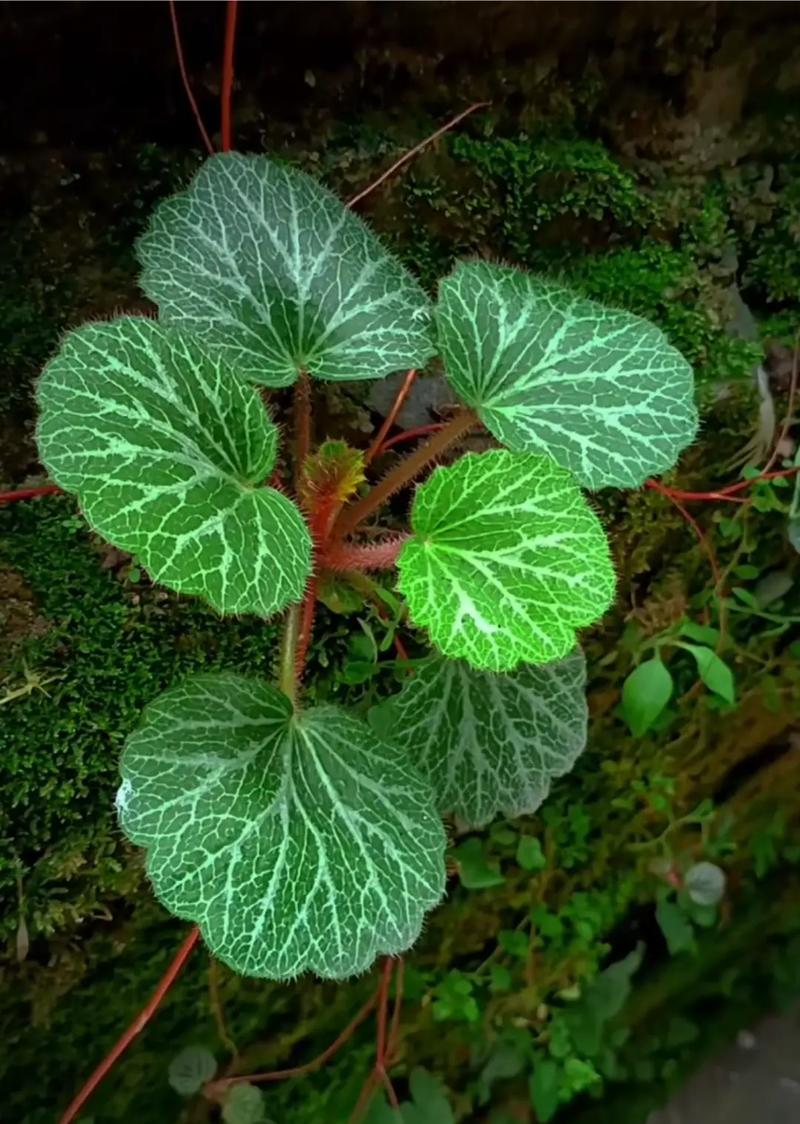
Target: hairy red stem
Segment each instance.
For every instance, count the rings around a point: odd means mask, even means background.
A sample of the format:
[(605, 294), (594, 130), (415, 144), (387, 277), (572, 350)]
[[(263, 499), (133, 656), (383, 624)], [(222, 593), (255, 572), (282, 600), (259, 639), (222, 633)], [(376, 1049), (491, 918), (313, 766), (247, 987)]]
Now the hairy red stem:
[(92, 1094), (116, 1062), (150, 1021), (180, 973), (199, 938), (200, 933), (198, 927), (193, 927), (186, 936), (148, 1003), (136, 1017), (103, 1060), (93, 1072), (60, 1118), (58, 1124), (70, 1124), (77, 1116)]
[(209, 155), (213, 155), (215, 150), (205, 127), (195, 98), (190, 84), (183, 53), (177, 16), (175, 0), (169, 0), (169, 10), (178, 65), (184, 89), (203, 141)]
[(415, 479), (429, 464), (437, 459), (447, 448), (461, 439), (478, 424), (478, 417), (469, 409), (460, 409), (442, 429), (398, 464), (361, 499), (343, 510), (333, 529), (333, 536), (338, 539), (350, 534), (364, 519), (375, 511), (393, 495)]
[(56, 494), (61, 493), (61, 488), (56, 485), (46, 485), (27, 489), (18, 489), (4, 492), (0, 492), (0, 503), (11, 502), (33, 498), (43, 495)]
[(232, 143), (231, 107), (234, 70), (234, 55), (238, 4), (238, 0), (227, 0), (225, 37), (224, 44), (222, 68), (221, 95), (221, 150), (226, 153), (232, 149)]
[(409, 535), (405, 534), (398, 534), (386, 540), (362, 546), (338, 541), (330, 545), (321, 557), (322, 568), (339, 572), (348, 571), (363, 571), (392, 569), (395, 565), (397, 558)]
[(385, 438), (392, 427), (411, 389), (417, 374), (416, 369), (410, 369), (407, 374), (397, 393), (396, 397), (379, 430), (369, 447), (364, 457), (364, 466), (368, 465), (382, 449)]
[(299, 632), (295, 656), (295, 673), (298, 681), (302, 679), (312, 634), (316, 607), (318, 579), (315, 571), (309, 579), (302, 606)]
[(352, 207), (363, 199), (425, 148), (457, 125), (468, 116), (477, 110), (488, 106), (492, 103), (486, 101), (474, 103), (474, 104), (462, 111), (425, 139), (407, 152), (395, 162), (371, 184), (349, 199), (347, 205)]

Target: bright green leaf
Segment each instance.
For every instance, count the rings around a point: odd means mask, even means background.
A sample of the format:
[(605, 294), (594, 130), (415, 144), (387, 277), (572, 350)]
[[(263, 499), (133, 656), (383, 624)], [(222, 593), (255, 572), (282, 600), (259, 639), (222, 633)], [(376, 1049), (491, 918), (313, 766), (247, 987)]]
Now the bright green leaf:
[(650, 729), (669, 701), (673, 690), (673, 682), (670, 672), (661, 659), (653, 658), (639, 664), (624, 682), (622, 692), (622, 713), (633, 735), (640, 736)]
[(256, 1086), (245, 1083), (232, 1085), (225, 1094), (222, 1106), (222, 1119), (225, 1124), (261, 1124), (265, 1119), (265, 1101), (263, 1093)]
[(143, 268), (141, 287), (158, 305), (161, 319), (217, 347), (235, 369), (253, 383), (275, 387), (291, 385), (302, 370), (326, 380), (378, 379), (400, 369), (423, 366), (432, 353), (429, 299), (413, 277), (381, 244), (365, 223), (313, 178), (300, 171), (260, 156), (225, 153), (206, 160), (187, 190), (159, 204), (137, 248)]
[(682, 642), (680, 646), (691, 653), (695, 659), (701, 679), (709, 689), (729, 703), (735, 703), (735, 686), (733, 674), (727, 664), (711, 649)]
[(308, 970), (329, 978), (343, 978), (366, 970), (378, 955), (401, 953), (417, 939), (425, 912), (439, 902), (444, 888), (444, 834), (429, 787), (397, 749), (381, 743), (365, 723), (335, 706), (320, 706), (297, 714), (286, 697), (267, 683), (228, 674), (198, 675), (164, 694), (146, 709), (142, 727), (129, 739), (121, 760), (123, 781), (117, 800), (122, 828), (133, 842), (148, 849), (147, 867), (156, 894), (175, 915), (198, 923), (212, 952), (241, 974), (284, 979)]
[(311, 539), (298, 508), (282, 493), (262, 485), (276, 462), (277, 433), (256, 391), (231, 378), (223, 362), (190, 338), (172, 333), (150, 318), (125, 317), (112, 322), (86, 325), (66, 337), (58, 354), (47, 366), (37, 389), (41, 413), (38, 435), (40, 454), (53, 479), (67, 491), (76, 493), (90, 525), (115, 546), (135, 554), (154, 579), (179, 592), (204, 596), (219, 612), (270, 615), (301, 597), (311, 566)]
[(533, 1073), (529, 1083), (531, 1103), (541, 1124), (545, 1124), (553, 1118), (559, 1106), (562, 1081), (562, 1068), (558, 1063), (550, 1059), (538, 1058), (535, 1063)]
[(168, 1072), (169, 1085), (182, 1096), (192, 1096), (199, 1092), (206, 1083), (212, 1080), (217, 1070), (217, 1062), (212, 1053), (205, 1047), (191, 1046), (183, 1049), (170, 1061)]
[(541, 847), (539, 839), (535, 837), (525, 835), (520, 837), (516, 854), (517, 862), (522, 869), (529, 871), (543, 870), (546, 865), (546, 859)]
[(495, 437), (514, 450), (546, 452), (588, 487), (635, 487), (673, 465), (681, 451), (693, 440), (697, 427), (691, 366), (654, 325), (628, 312), (609, 309), (553, 283), (509, 267), (483, 262), (462, 263), (440, 285), (436, 319), (447, 379), (465, 403), (473, 407)]
[(411, 518), (413, 537), (405, 544), (398, 559), (399, 589), (406, 596), (412, 620), (429, 631), (432, 641), (446, 655), (467, 660), (474, 667), (497, 671), (512, 670), (521, 663), (547, 663), (565, 656), (575, 646), (575, 631), (599, 618), (613, 599), (615, 580), (607, 540), (600, 522), (569, 474), (545, 456), (497, 451), (462, 456), (453, 466), (437, 468), (417, 492)]
[(478, 671), (463, 662), (437, 658), (418, 668), (399, 693), (372, 709), (369, 720), (381, 736), (403, 748), (433, 785), (440, 810), (453, 813), (470, 826), (483, 826), (499, 813), (511, 818), (535, 811), (548, 794), (552, 779), (569, 771), (586, 743), (585, 661), (579, 648), (563, 660), (541, 666), (524, 666), (506, 675)]

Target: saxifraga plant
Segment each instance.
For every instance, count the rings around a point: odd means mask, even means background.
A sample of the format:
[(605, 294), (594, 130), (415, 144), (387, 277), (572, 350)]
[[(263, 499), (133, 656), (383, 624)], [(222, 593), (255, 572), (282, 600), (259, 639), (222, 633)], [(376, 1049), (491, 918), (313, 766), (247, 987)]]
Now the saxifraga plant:
[[(40, 455), (56, 483), (76, 496), (90, 525), (170, 589), (203, 597), (221, 614), (285, 615), (276, 683), (229, 673), (196, 675), (154, 700), (124, 749), (117, 806), (124, 833), (144, 849), (155, 894), (176, 916), (197, 922), (211, 951), (239, 973), (285, 980), (308, 970), (336, 980), (364, 971), (377, 956), (407, 950), (445, 891), (443, 812), (471, 826), (536, 810), (554, 777), (570, 770), (586, 738), (585, 668), (575, 632), (600, 618), (614, 597), (614, 571), (605, 532), (581, 489), (632, 488), (671, 466), (696, 432), (691, 368), (655, 327), (634, 315), (604, 308), (547, 280), (485, 261), (462, 262), (440, 284), (435, 304), (359, 218), (309, 176), (263, 157), (226, 153), (208, 159), (187, 190), (160, 204), (138, 246), (144, 292), (159, 306), (159, 319), (125, 316), (68, 333), (38, 384)], [(411, 626), (428, 635), (432, 655), (366, 717), (340, 706), (304, 704), (303, 676), (319, 582), (332, 574), (363, 584), (365, 571), (394, 569)], [(421, 369), (437, 355), (460, 407), (438, 432), (367, 489), (365, 455), (335, 439), (310, 446), (314, 382), (380, 379), (405, 368)], [(293, 386), (295, 394), (291, 489), (276, 472), (280, 434), (258, 389)], [(432, 468), (413, 496), (407, 533), (380, 524), (387, 500)], [(500, 447), (454, 457), (466, 435), (482, 426)]]

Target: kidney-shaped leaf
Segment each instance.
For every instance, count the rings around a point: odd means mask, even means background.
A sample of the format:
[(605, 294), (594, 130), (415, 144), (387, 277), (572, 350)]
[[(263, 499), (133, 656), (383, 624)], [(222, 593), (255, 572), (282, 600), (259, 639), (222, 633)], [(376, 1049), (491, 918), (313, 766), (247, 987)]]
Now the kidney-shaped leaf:
[(78, 495), (89, 523), (114, 545), (137, 556), (154, 579), (182, 593), (202, 595), (220, 612), (270, 615), (301, 596), (311, 565), (310, 536), (298, 508), (277, 490), (260, 486), (275, 464), (277, 432), (255, 390), (232, 378), (220, 356), (211, 355), (192, 338), (171, 332), (149, 318), (125, 317), (111, 322), (86, 325), (67, 336), (58, 354), (47, 366), (38, 387), (40, 414), (38, 441), (42, 460), (59, 486)]
[(398, 557), (399, 588), (406, 597), (413, 622), (427, 629), (434, 644), (447, 656), (462, 658), (475, 667), (498, 671), (511, 670), (522, 662), (547, 663), (565, 656), (575, 645), (575, 630), (596, 620), (607, 608), (614, 593), (614, 574), (604, 530), (569, 473), (544, 456), (499, 450), (467, 455), (450, 467), (438, 467), (417, 492), (411, 518), (413, 534)]
[(423, 365), (432, 354), (429, 298), (403, 265), (388, 253), (363, 221), (309, 175), (261, 156), (226, 153), (207, 160), (186, 191), (160, 203), (138, 245), (142, 288), (159, 306), (161, 319), (219, 347), (244, 377), (255, 383), (277, 387), (292, 384), (301, 370), (327, 380), (377, 379), (399, 369)]
[(655, 326), (628, 312), (609, 309), (560, 286), (511, 268), (483, 262), (463, 263), (441, 284), (436, 314), (438, 333), (448, 381), (500, 442), (517, 451), (545, 451), (589, 488), (609, 486), (633, 487), (673, 465), (682, 449), (693, 440), (697, 426), (691, 367)]
[(440, 811), (453, 813), (470, 826), (482, 827), (499, 813), (510, 818), (535, 811), (547, 796), (552, 778), (570, 771), (586, 742), (585, 659), (578, 648), (563, 660), (542, 666), (523, 666), (508, 675), (479, 671), (462, 662), (438, 658), (418, 668), (397, 695), (371, 709), (370, 721), (379, 734), (405, 750), (434, 787)]
[(444, 835), (430, 786), (398, 750), (381, 742), (365, 722), (332, 705), (295, 713), (286, 696), (265, 682), (221, 674), (197, 676), (161, 696), (146, 711), (143, 726), (129, 739), (122, 758), (123, 781), (117, 800), (122, 827), (131, 840), (148, 849), (147, 866), (156, 894), (175, 915), (197, 922), (213, 954), (244, 975), (286, 979), (309, 969), (324, 977), (341, 978), (364, 971), (379, 954), (400, 954), (417, 939), (425, 912), (439, 902), (444, 888)]

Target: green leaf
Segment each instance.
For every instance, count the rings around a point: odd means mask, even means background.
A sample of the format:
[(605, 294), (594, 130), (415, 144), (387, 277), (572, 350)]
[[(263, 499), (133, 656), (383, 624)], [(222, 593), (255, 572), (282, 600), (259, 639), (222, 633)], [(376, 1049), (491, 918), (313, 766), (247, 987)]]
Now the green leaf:
[(520, 837), (516, 854), (517, 862), (522, 869), (529, 871), (538, 871), (544, 869), (547, 864), (539, 839), (535, 837), (525, 835)]
[(465, 403), (474, 408), (495, 438), (515, 450), (546, 452), (575, 475), (584, 486), (595, 489), (607, 486), (635, 487), (674, 464), (680, 452), (694, 439), (697, 427), (691, 366), (654, 325), (628, 312), (609, 309), (560, 286), (509, 267), (482, 262), (461, 263), (440, 285), (436, 319), (447, 379)]
[(451, 467), (438, 467), (418, 490), (411, 517), (413, 536), (404, 546), (398, 559), (399, 589), (405, 595), (413, 622), (429, 630), (432, 642), (446, 655), (467, 660), (474, 667), (497, 671), (512, 670), (522, 662), (547, 663), (565, 656), (575, 646), (575, 630), (598, 619), (613, 599), (615, 580), (608, 545), (602, 526), (570, 475), (544, 456), (497, 451), (465, 455)]
[(690, 652), (695, 659), (701, 679), (708, 688), (727, 702), (733, 704), (736, 698), (735, 685), (733, 674), (727, 664), (713, 651), (706, 647), (681, 642), (679, 646)]
[(53, 479), (65, 490), (77, 494), (90, 525), (115, 546), (136, 555), (154, 579), (179, 592), (204, 596), (219, 612), (270, 615), (301, 596), (311, 568), (311, 539), (298, 508), (280, 492), (262, 485), (276, 462), (277, 433), (256, 391), (231, 378), (223, 362), (192, 339), (172, 333), (151, 319), (127, 317), (108, 323), (88, 324), (67, 336), (57, 356), (47, 365), (37, 390), (41, 413), (38, 434), (40, 454)]
[(529, 1086), (531, 1103), (541, 1124), (545, 1124), (553, 1118), (559, 1106), (562, 1077), (562, 1068), (556, 1061), (544, 1058), (538, 1058), (535, 1063)]
[(378, 379), (398, 370), (423, 366), (432, 353), (429, 299), (413, 277), (387, 252), (365, 223), (309, 175), (261, 156), (225, 153), (206, 160), (187, 190), (159, 204), (136, 250), (143, 267), (140, 286), (159, 307), (160, 318), (216, 347), (240, 374), (256, 384), (278, 387), (292, 384), (302, 370), (326, 380)]
[(719, 643), (720, 637), (720, 633), (718, 629), (689, 620), (685, 620), (680, 627), (680, 635), (686, 637), (690, 640), (695, 640), (701, 644), (715, 646)]
[(520, 930), (509, 930), (501, 929), (498, 933), (498, 942), (501, 947), (512, 956), (522, 960), (526, 960), (530, 953), (530, 941), (529, 934)]
[(726, 876), (723, 870), (715, 864), (707, 861), (703, 861), (692, 865), (686, 873), (684, 880), (685, 887), (692, 902), (700, 906), (716, 906), (725, 894)]
[(663, 897), (656, 905), (656, 919), (666, 941), (669, 952), (673, 956), (685, 951), (693, 951), (696, 946), (692, 925), (686, 915), (676, 902)]
[(444, 834), (429, 787), (397, 749), (381, 743), (365, 723), (336, 706), (320, 706), (297, 714), (284, 694), (264, 682), (227, 674), (198, 675), (164, 694), (146, 709), (143, 724), (127, 743), (122, 759), (122, 783), (117, 800), (122, 827), (131, 841), (148, 849), (147, 868), (156, 894), (175, 915), (198, 923), (212, 952), (241, 974), (285, 979), (309, 970), (328, 978), (343, 978), (366, 970), (378, 955), (401, 953), (417, 939), (425, 912), (439, 902), (444, 888)]
[(265, 1102), (263, 1093), (253, 1085), (244, 1083), (231, 1086), (225, 1095), (222, 1107), (222, 1119), (225, 1124), (261, 1124), (265, 1119)]
[(604, 1043), (606, 1023), (620, 1013), (632, 990), (632, 977), (641, 965), (645, 945), (640, 944), (624, 958), (615, 962), (598, 974), (586, 987), (580, 999), (564, 1011), (563, 1017), (575, 1047), (583, 1054), (593, 1057), (599, 1053)]
[(205, 1047), (191, 1046), (183, 1049), (170, 1061), (168, 1072), (168, 1080), (172, 1088), (182, 1096), (192, 1096), (200, 1091), (205, 1084), (212, 1080), (217, 1070), (217, 1062), (212, 1053)]
[(624, 682), (622, 692), (622, 714), (633, 735), (640, 736), (650, 729), (671, 698), (673, 687), (672, 677), (666, 665), (657, 657), (639, 664)]
[(404, 684), (400, 692), (372, 709), (369, 720), (381, 736), (404, 749), (434, 787), (440, 811), (451, 812), (470, 826), (483, 826), (500, 813), (510, 818), (535, 811), (548, 794), (552, 778), (568, 773), (586, 744), (585, 660), (579, 648), (563, 660), (541, 666), (524, 666), (504, 676), (475, 670), (463, 662), (436, 658), (422, 666)]
[(473, 890), (484, 889), (504, 884), (505, 879), (497, 864), (488, 862), (481, 840), (476, 837), (471, 837), (458, 846), (453, 852), (453, 858), (457, 864), (460, 880), (465, 889)]
[(404, 1124), (453, 1124), (454, 1119), (452, 1109), (444, 1093), (441, 1081), (421, 1067), (417, 1067), (410, 1073), (409, 1084), (413, 1104), (403, 1104), (401, 1117)]

